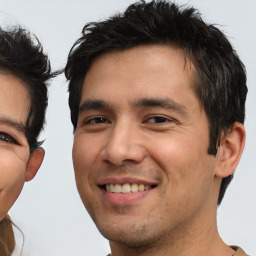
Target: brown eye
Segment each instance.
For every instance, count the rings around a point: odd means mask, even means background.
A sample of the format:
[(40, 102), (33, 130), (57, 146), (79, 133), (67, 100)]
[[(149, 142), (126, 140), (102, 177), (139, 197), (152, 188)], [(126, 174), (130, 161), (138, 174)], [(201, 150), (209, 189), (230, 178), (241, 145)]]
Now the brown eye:
[(0, 141), (2, 141), (8, 143), (13, 143), (17, 144), (17, 141), (10, 135), (4, 132), (0, 132)]
[(85, 123), (86, 124), (97, 124), (109, 122), (108, 121), (106, 118), (102, 117), (94, 117), (96, 118), (92, 118)]
[(146, 121), (149, 123), (163, 123), (172, 121), (172, 120), (167, 118), (163, 116), (154, 116), (150, 118)]

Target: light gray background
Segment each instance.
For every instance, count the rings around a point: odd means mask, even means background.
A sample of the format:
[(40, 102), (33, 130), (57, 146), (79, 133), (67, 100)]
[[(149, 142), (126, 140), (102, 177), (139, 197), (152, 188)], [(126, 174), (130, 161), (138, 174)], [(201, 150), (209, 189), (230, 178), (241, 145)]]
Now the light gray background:
[[(35, 179), (25, 185), (23, 192), (10, 213), (14, 221), (24, 231), (25, 239), (24, 256), (65, 256), (106, 255), (109, 251), (108, 242), (100, 235), (84, 208), (76, 190), (71, 157), (72, 142), (73, 138), (67, 102), (67, 84), (64, 77), (60, 76), (52, 82), (47, 117), (47, 126), (41, 138), (46, 138), (44, 145), (46, 152), (45, 160)], [(224, 240), (229, 244), (236, 244), (242, 246), (250, 255), (256, 255), (256, 169), (255, 165), (256, 129), (256, 100), (256, 81), (255, 77), (256, 69), (255, 61), (256, 53), (255, 49), (256, 35), (256, 0), (230, 0), (214, 1), (192, 0), (188, 2), (199, 9), (205, 19), (213, 23), (222, 24), (221, 29), (225, 31), (247, 68), (249, 93), (247, 103), (247, 116), (245, 125), (247, 132), (246, 148), (234, 179), (229, 188), (218, 213), (218, 223), (220, 232)], [(53, 68), (64, 67), (70, 47), (80, 35), (80, 31), (86, 22), (100, 20), (126, 7), (132, 0), (95, 0), (91, 1), (65, 0), (59, 1), (41, 0), (0, 0), (0, 20), (2, 24), (19, 22), (36, 34), (44, 46), (45, 51), (49, 54)], [(178, 3), (188, 3), (184, 0), (179, 0)], [(19, 246), (22, 241), (18, 240)]]

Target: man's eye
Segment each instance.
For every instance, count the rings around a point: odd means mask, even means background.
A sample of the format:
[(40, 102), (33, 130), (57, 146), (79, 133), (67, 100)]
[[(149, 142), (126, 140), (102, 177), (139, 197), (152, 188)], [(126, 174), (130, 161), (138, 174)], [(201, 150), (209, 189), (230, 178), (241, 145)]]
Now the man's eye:
[(9, 143), (13, 143), (17, 144), (17, 141), (10, 135), (4, 132), (0, 132), (0, 141), (3, 141)]
[(107, 123), (108, 121), (106, 118), (102, 117), (94, 117), (96, 118), (92, 118), (85, 122), (87, 123), (84, 124), (94, 124)]
[(165, 117), (161, 116), (153, 116), (155, 117), (151, 117), (147, 119), (147, 122), (150, 123), (161, 123), (170, 122), (171, 120)]

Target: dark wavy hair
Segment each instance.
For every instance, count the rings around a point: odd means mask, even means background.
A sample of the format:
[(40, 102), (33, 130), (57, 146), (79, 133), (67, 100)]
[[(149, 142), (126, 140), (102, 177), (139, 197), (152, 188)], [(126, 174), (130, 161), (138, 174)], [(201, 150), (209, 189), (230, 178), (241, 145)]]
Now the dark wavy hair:
[[(147, 3), (143, 0), (129, 6), (124, 13), (117, 14), (104, 21), (91, 23), (87, 24), (83, 29), (81, 38), (76, 41), (71, 50), (68, 57), (68, 61), (65, 70), (65, 74), (69, 82), (69, 104), (71, 112), (71, 119), (75, 130), (77, 125), (78, 113), (81, 96), (81, 92), (85, 76), (93, 60), (98, 56), (106, 52), (114, 50), (123, 50), (141, 45), (153, 44), (164, 45), (168, 44), (182, 49), (195, 66), (197, 71), (197, 78), (194, 84), (194, 90), (208, 117), (210, 129), (209, 133), (210, 143), (208, 150), (209, 154), (216, 155), (218, 147), (220, 144), (221, 134), (228, 132), (235, 122), (244, 123), (245, 113), (245, 103), (247, 91), (246, 80), (246, 74), (244, 66), (225, 35), (214, 25), (205, 23), (202, 19), (200, 14), (195, 8), (181, 6), (165, 1), (152, 1)], [(225, 191), (233, 176), (223, 178), (218, 199), (218, 205), (222, 201)]]
[(0, 27), (0, 72), (11, 74), (20, 79), (24, 82), (29, 93), (31, 102), (29, 114), (26, 121), (25, 127), (25, 131), (31, 151), (40, 145), (42, 143), (37, 141), (40, 132), (43, 128), (45, 121), (45, 114), (48, 102), (48, 98), (47, 81), (57, 75), (57, 72), (51, 72), (51, 67), (47, 56), (43, 51), (42, 47), (37, 37), (33, 35), (23, 28), (18, 26), (8, 30), (4, 30)]

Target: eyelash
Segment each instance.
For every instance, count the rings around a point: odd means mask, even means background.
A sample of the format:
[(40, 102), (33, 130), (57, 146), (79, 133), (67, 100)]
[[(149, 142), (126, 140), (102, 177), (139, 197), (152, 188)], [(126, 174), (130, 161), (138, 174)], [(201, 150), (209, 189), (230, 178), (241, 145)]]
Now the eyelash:
[(10, 135), (4, 132), (0, 132), (0, 141), (3, 141), (7, 143), (11, 143), (18, 144), (16, 140)]
[[(85, 124), (97, 124), (106, 123), (107, 120), (109, 122), (106, 118), (102, 117), (92, 117), (94, 118), (90, 118), (90, 119), (85, 121)], [(97, 122), (99, 121), (105, 121), (103, 122)], [(95, 122), (92, 122), (93, 121)]]
[[(168, 118), (164, 116), (159, 116), (155, 115), (157, 116), (152, 116), (148, 118), (147, 118), (145, 122), (147, 122), (151, 124), (158, 124), (170, 122), (174, 122), (175, 120), (171, 118)], [(149, 122), (150, 119), (154, 119), (154, 121), (156, 121), (157, 120), (161, 122), (154, 122)], [(160, 120), (159, 119), (160, 119), (162, 120), (160, 121)]]
[[(175, 122), (175, 120), (171, 118), (168, 118), (164, 116), (159, 116), (155, 115), (157, 116), (151, 116), (144, 121), (145, 123), (147, 122), (151, 124), (158, 124), (170, 122)], [(106, 118), (102, 117), (98, 116), (100, 117), (96, 117), (90, 118), (91, 119), (85, 121), (85, 125), (90, 124), (98, 124), (109, 123), (109, 122)], [(149, 122), (149, 120), (152, 120), (153, 118), (155, 122)]]

